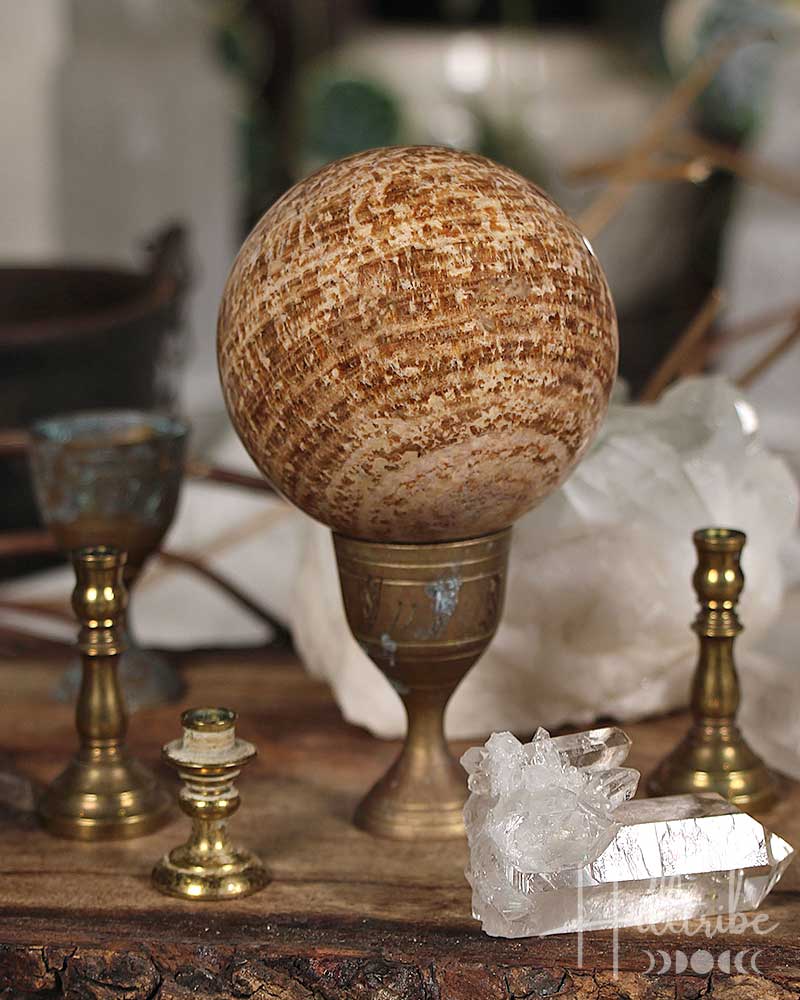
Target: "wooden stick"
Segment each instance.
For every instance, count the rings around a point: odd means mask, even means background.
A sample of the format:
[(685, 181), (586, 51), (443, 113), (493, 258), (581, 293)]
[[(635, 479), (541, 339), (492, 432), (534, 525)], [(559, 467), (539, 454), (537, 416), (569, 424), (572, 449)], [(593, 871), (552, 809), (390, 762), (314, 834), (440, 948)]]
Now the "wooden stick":
[[(708, 178), (713, 168), (706, 158), (700, 157), (694, 159), (671, 162), (648, 160), (637, 163), (637, 173), (630, 179), (638, 182), (678, 182), (701, 183)], [(619, 172), (625, 162), (624, 158), (616, 157), (603, 160), (592, 161), (570, 169), (567, 175), (569, 180), (587, 180), (597, 176), (613, 175)]]
[[(701, 183), (716, 169), (728, 171), (747, 182), (761, 185), (791, 198), (800, 198), (800, 175), (756, 160), (746, 154), (692, 133), (665, 138), (666, 150), (681, 153), (681, 160), (664, 162), (647, 159), (639, 161), (632, 167), (629, 179), (637, 182), (682, 181)], [(568, 179), (577, 181), (617, 175), (627, 168), (628, 162), (625, 157), (617, 156), (592, 161), (574, 166), (567, 171)]]
[(20, 601), (0, 599), (0, 610), (51, 617), (71, 623), (75, 621), (74, 614), (65, 607), (57, 607), (51, 604), (38, 604), (32, 601)]
[(796, 318), (795, 322), (785, 336), (772, 347), (757, 361), (753, 364), (736, 380), (736, 384), (742, 388), (747, 388), (754, 382), (769, 368), (791, 347), (800, 339), (800, 318)]
[(726, 330), (719, 331), (714, 337), (709, 349), (709, 358), (715, 358), (726, 349), (732, 345), (743, 341), (757, 335), (765, 334), (781, 323), (800, 319), (800, 303), (796, 303), (767, 311), (740, 323)]
[(0, 657), (7, 659), (13, 659), (21, 656), (57, 654), (60, 656), (74, 650), (74, 643), (41, 636), (28, 632), (23, 629), (7, 625), (0, 625)]
[(189, 460), (186, 464), (185, 469), (186, 475), (191, 478), (215, 482), (228, 485), (233, 485), (259, 492), (275, 495), (275, 491), (265, 478), (258, 476), (209, 465), (197, 460)]
[(577, 221), (580, 228), (589, 239), (593, 238), (606, 226), (622, 207), (631, 193), (641, 163), (660, 148), (669, 132), (711, 81), (728, 55), (746, 41), (753, 40), (756, 36), (751, 32), (724, 39), (711, 47), (694, 63), (689, 71), (675, 87), (653, 116), (643, 134), (631, 147), (616, 177), (579, 216)]
[(55, 553), (59, 551), (57, 546), (51, 535), (46, 531), (27, 531), (25, 532), (14, 532), (0, 533), (0, 558), (21, 555), (44, 553)]
[(159, 557), (166, 562), (185, 567), (205, 577), (225, 592), (236, 602), (268, 625), (275, 632), (275, 641), (279, 641), (287, 644), (291, 644), (291, 636), (287, 628), (275, 618), (265, 609), (253, 601), (237, 587), (200, 560), (190, 555), (162, 550)]
[[(235, 585), (212, 569), (199, 559), (191, 555), (162, 550), (157, 554), (166, 563), (184, 567), (204, 576), (230, 596), (235, 601), (268, 625), (275, 633), (275, 640), (290, 644), (291, 636), (286, 627), (262, 607), (253, 601)], [(40, 532), (10, 533), (0, 536), (0, 556), (25, 554), (41, 552), (58, 552), (57, 547), (51, 536), (45, 531)], [(0, 600), (0, 609), (30, 613), (50, 614), (62, 618), (71, 619), (71, 615), (41, 606), (24, 602)]]
[(30, 439), (28, 433), (22, 430), (12, 429), (0, 430), (0, 456), (15, 455), (22, 455), (26, 453), (29, 447)]
[(697, 135), (693, 133), (682, 133), (669, 138), (668, 146), (691, 157), (704, 159), (713, 167), (726, 170), (751, 183), (759, 184), (792, 198), (800, 198), (800, 175), (759, 161), (745, 153)]
[(640, 402), (651, 402), (657, 399), (674, 378), (681, 374), (687, 364), (697, 365), (696, 352), (702, 340), (707, 333), (718, 313), (722, 302), (722, 293), (716, 287), (710, 293), (699, 310), (645, 385), (639, 397)]

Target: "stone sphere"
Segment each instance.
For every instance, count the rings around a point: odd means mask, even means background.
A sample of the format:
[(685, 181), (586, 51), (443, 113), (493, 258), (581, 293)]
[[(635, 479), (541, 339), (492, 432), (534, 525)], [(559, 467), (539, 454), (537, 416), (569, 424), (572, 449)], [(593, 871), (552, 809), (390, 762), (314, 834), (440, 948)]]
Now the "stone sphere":
[(238, 253), (224, 292), (218, 321), (218, 357), (221, 380), (231, 419), (250, 455), (274, 487), (305, 512), (343, 534), (375, 541), (428, 542), (472, 537), (504, 528), (554, 490), (581, 458), (604, 416), (617, 368), (618, 343), (615, 313), (607, 282), (591, 248), (576, 226), (539, 188), (511, 170), (479, 156), (438, 147), (397, 147), (368, 151), (332, 163), (292, 187), (259, 221)]

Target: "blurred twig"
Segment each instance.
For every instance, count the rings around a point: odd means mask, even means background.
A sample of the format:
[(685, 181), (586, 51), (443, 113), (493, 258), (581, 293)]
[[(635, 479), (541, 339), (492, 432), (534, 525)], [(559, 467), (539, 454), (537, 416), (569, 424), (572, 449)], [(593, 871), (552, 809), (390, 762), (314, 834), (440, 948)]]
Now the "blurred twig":
[(30, 439), (28, 434), (24, 431), (15, 429), (8, 429), (6, 430), (0, 430), (0, 456), (15, 455), (20, 455), (25, 454), (28, 448)]
[(651, 402), (656, 400), (673, 379), (686, 372), (689, 366), (693, 372), (702, 366), (702, 362), (698, 363), (698, 349), (709, 331), (722, 303), (722, 293), (717, 289), (713, 289), (708, 296), (699, 310), (645, 385), (639, 397), (640, 402)]
[(0, 558), (23, 555), (58, 552), (58, 547), (50, 534), (46, 531), (36, 531), (14, 532), (0, 533)]
[(695, 63), (654, 114), (644, 132), (623, 157), (612, 181), (589, 205), (577, 219), (579, 227), (590, 239), (595, 237), (622, 208), (637, 182), (643, 163), (663, 146), (665, 140), (673, 128), (711, 81), (728, 55), (743, 44), (758, 37), (752, 31), (724, 39), (709, 48)]
[(253, 601), (235, 585), (200, 560), (188, 554), (165, 551), (161, 551), (160, 556), (166, 562), (187, 568), (203, 576), (221, 589), (232, 599), (269, 626), (275, 632), (275, 640), (288, 644), (291, 640), (290, 634), (286, 627), (276, 619), (265, 609)]
[[(638, 162), (636, 175), (630, 177), (637, 182), (681, 182), (700, 183), (708, 178), (712, 169), (704, 159), (676, 161), (656, 161), (649, 159)], [(613, 176), (618, 173), (626, 161), (618, 156), (590, 161), (569, 169), (567, 177), (571, 180), (590, 180), (600, 177)]]
[(72, 643), (34, 634), (22, 629), (6, 625), (0, 625), (0, 658), (11, 659), (18, 657), (44, 656), (56, 654), (63, 656), (75, 647)]
[(735, 382), (742, 388), (748, 388), (790, 348), (800, 340), (800, 316), (796, 316), (794, 322), (788, 332), (758, 360), (749, 367)]
[(749, 182), (758, 184), (792, 198), (800, 198), (800, 175), (757, 160), (747, 154), (720, 143), (709, 140), (693, 133), (684, 132), (671, 137), (668, 144), (670, 149), (686, 154), (696, 162), (706, 163), (709, 167), (726, 170)]
[[(275, 641), (290, 643), (290, 634), (286, 627), (261, 606), (252, 600), (234, 584), (207, 565), (202, 559), (192, 555), (161, 550), (158, 554), (163, 562), (188, 569), (201, 575), (224, 592), (233, 600), (270, 627), (275, 632)], [(36, 552), (57, 552), (58, 548), (48, 532), (8, 533), (0, 536), (0, 555), (21, 555)], [(0, 600), (0, 610), (38, 614), (70, 618), (69, 614), (61, 612), (47, 605), (9, 600)], [(27, 634), (20, 630), (10, 629), (17, 635)]]
[[(761, 185), (789, 197), (800, 198), (800, 175), (758, 161), (744, 153), (687, 132), (665, 138), (663, 152), (667, 155), (678, 155), (679, 159), (660, 159), (644, 158), (635, 163), (635, 173), (629, 174), (631, 182), (679, 182), (702, 183), (716, 169), (726, 170), (746, 181)], [(590, 180), (600, 177), (614, 177), (627, 167), (626, 157), (615, 156), (591, 161), (577, 165), (567, 172), (570, 180)]]
[(267, 480), (259, 476), (239, 472), (215, 466), (196, 460), (188, 460), (185, 469), (186, 475), (190, 478), (210, 481), (223, 484), (237, 486), (259, 492), (275, 494), (274, 490)]
[(773, 309), (741, 322), (719, 333), (716, 342), (720, 347), (744, 340), (752, 336), (766, 332), (774, 328), (782, 322), (790, 320), (800, 315), (800, 302), (796, 302), (789, 305)]
[(52, 604), (44, 604), (31, 601), (20, 601), (4, 599), (0, 599), (0, 611), (8, 611), (16, 613), (50, 616), (61, 621), (74, 622), (74, 616), (66, 606), (58, 607)]

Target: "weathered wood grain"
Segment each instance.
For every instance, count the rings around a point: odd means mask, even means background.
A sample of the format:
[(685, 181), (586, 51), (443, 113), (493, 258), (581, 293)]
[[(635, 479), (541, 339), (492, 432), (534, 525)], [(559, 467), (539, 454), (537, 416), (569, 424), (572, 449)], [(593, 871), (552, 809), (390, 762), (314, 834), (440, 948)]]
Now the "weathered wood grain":
[(344, 534), (376, 540), (431, 541), (473, 537), (506, 527), (558, 485), (584, 453), (604, 413), (617, 367), (617, 331), (613, 304), (601, 268), (577, 227), (542, 191), (521, 176), (482, 157), (439, 147), (399, 147), (362, 153), (331, 164), (296, 185), (266, 213), (240, 250), (224, 292), (218, 327), (219, 368), (231, 418), (250, 454), (272, 483), (306, 512)]
[[(363, 791), (385, 769), (396, 749), (343, 722), (325, 687), (309, 679), (286, 653), (266, 653), (251, 657), (207, 655), (183, 666), (191, 689), (185, 703), (141, 712), (131, 723), (131, 743), (155, 767), (160, 744), (177, 733), (179, 710), (193, 703), (228, 704), (240, 711), (240, 733), (258, 744), (260, 755), (239, 783), (244, 805), (234, 821), (235, 835), (267, 860), (275, 880), (259, 895), (227, 904), (190, 904), (160, 896), (148, 886), (149, 869), (161, 853), (184, 837), (186, 821), (178, 816), (162, 831), (130, 843), (87, 845), (54, 839), (36, 827), (25, 782), (52, 778), (74, 742), (70, 710), (47, 699), (62, 663), (0, 663), (0, 696), (5, 720), (0, 747), (0, 830), (0, 988), (19, 994), (62, 994), (74, 1000), (183, 1000), (196, 996), (267, 1000), (519, 1000), (537, 997), (582, 998), (786, 998), (800, 995), (800, 875), (792, 868), (765, 908), (775, 929), (766, 936), (720, 932), (711, 940), (674, 933), (620, 931), (617, 977), (613, 965), (613, 934), (604, 931), (585, 935), (579, 964), (576, 936), (508, 941), (487, 938), (470, 916), (464, 845), (412, 845), (375, 840), (352, 827), (349, 817)], [(648, 973), (647, 949), (690, 953), (701, 946), (715, 954), (757, 947), (760, 974), (696, 976)], [(687, 721), (679, 716), (629, 728), (634, 738), (633, 764), (647, 771), (682, 731)], [(777, 833), (800, 843), (800, 791), (787, 785), (787, 797), (766, 817)]]

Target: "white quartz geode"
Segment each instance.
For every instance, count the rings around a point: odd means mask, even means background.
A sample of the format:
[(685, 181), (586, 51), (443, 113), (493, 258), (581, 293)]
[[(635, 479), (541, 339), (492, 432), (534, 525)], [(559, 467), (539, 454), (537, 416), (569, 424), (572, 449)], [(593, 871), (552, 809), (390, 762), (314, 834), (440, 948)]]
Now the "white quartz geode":
[(759, 905), (784, 872), (795, 853), (787, 843), (717, 795), (682, 795), (629, 802), (638, 785), (639, 771), (621, 766), (631, 742), (620, 729), (609, 727), (552, 739), (543, 728), (525, 745), (509, 733), (494, 733), (483, 747), (472, 748), (462, 756), (470, 793), (464, 812), (470, 855), (466, 876), (472, 888), (472, 913), (490, 936), (516, 937), (647, 924), (753, 909)]

